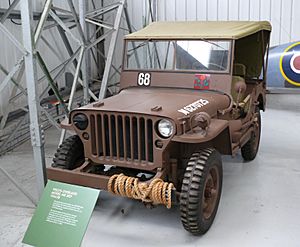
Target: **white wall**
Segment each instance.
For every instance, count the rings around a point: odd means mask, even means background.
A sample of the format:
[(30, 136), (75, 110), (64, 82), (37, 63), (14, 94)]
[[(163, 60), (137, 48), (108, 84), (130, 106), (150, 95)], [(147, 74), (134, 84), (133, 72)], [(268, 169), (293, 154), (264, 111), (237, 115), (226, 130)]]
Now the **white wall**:
[(300, 20), (300, 16), (299, 12), (300, 8), (300, 0), (157, 0), (158, 9), (157, 14), (158, 20), (162, 21), (187, 20), (267, 20), (272, 23), (273, 29), (271, 40), (271, 45), (276, 45), (294, 41), (300, 40), (300, 30), (299, 26)]

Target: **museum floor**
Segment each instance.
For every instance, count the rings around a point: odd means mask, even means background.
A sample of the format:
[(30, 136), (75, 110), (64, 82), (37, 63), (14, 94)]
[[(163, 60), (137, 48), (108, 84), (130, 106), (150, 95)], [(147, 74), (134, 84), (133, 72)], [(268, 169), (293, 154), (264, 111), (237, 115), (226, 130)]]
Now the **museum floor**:
[[(181, 226), (178, 206), (169, 210), (161, 206), (150, 210), (145, 208), (141, 203), (127, 199), (112, 196), (104, 192), (100, 192), (100, 197), (91, 219), (82, 247), (101, 246), (215, 246), (299, 246), (300, 220), (300, 101), (300, 95), (268, 95), (268, 109), (263, 115), (263, 124), (261, 144), (259, 154), (253, 162), (243, 163), (240, 155), (234, 158), (224, 157), (223, 167), (224, 171), (223, 192), (215, 222), (207, 234), (201, 237), (194, 237), (187, 233)], [(23, 246), (21, 243), (24, 233), (35, 209), (29, 200), (20, 193), (8, 179), (0, 171), (0, 247)], [(27, 142), (16, 150), (0, 158), (0, 165), (19, 181), (26, 190), (36, 197), (35, 180), (35, 175), (30, 142)], [(50, 163), (57, 144), (59, 133), (56, 129), (51, 129), (46, 132), (46, 155), (48, 166)]]

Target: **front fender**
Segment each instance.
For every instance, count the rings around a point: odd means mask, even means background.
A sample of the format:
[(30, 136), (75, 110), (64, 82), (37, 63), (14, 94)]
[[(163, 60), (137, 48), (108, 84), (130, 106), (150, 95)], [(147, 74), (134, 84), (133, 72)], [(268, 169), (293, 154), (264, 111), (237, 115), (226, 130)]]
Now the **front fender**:
[(212, 119), (208, 129), (206, 135), (203, 135), (199, 130), (198, 134), (197, 132), (190, 131), (182, 135), (172, 137), (172, 141), (178, 143), (192, 144), (196, 144), (203, 147), (213, 147), (218, 150), (221, 154), (228, 155), (232, 155), (233, 151), (232, 148), (231, 137), (229, 127), (229, 122), (226, 120), (216, 119)]
[(62, 129), (69, 130), (67, 131), (75, 132), (75, 131), (72, 124), (70, 122), (69, 124), (69, 119), (67, 118), (65, 118), (61, 123), (60, 125)]
[(197, 132), (189, 131), (187, 133), (177, 136), (172, 137), (172, 141), (176, 142), (187, 143), (202, 143), (210, 141), (214, 139), (215, 138), (227, 128), (229, 128), (229, 124), (227, 120), (216, 119), (212, 119), (210, 124), (207, 130), (207, 132), (205, 136), (201, 132)]

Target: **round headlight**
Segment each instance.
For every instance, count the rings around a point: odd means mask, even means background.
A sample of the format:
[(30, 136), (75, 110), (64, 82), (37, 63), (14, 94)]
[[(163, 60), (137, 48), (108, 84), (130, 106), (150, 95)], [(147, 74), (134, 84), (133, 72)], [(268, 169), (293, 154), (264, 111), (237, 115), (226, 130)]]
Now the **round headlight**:
[(164, 119), (163, 119), (159, 121), (158, 126), (158, 130), (161, 136), (166, 137), (166, 138), (169, 137), (173, 134), (174, 130), (173, 123), (172, 125), (171, 121)]
[(81, 130), (85, 130), (87, 128), (88, 124), (88, 119), (86, 115), (81, 113), (77, 114), (73, 117), (73, 122), (76, 127)]

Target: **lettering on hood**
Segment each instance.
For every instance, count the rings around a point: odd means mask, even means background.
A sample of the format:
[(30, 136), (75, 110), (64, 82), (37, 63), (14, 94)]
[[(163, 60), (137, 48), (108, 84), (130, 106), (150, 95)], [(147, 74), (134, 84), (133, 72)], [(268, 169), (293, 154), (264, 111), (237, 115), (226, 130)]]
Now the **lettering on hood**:
[(187, 115), (208, 104), (209, 104), (209, 101), (204, 99), (200, 99), (186, 106), (179, 110), (177, 111), (183, 113), (185, 115)]

